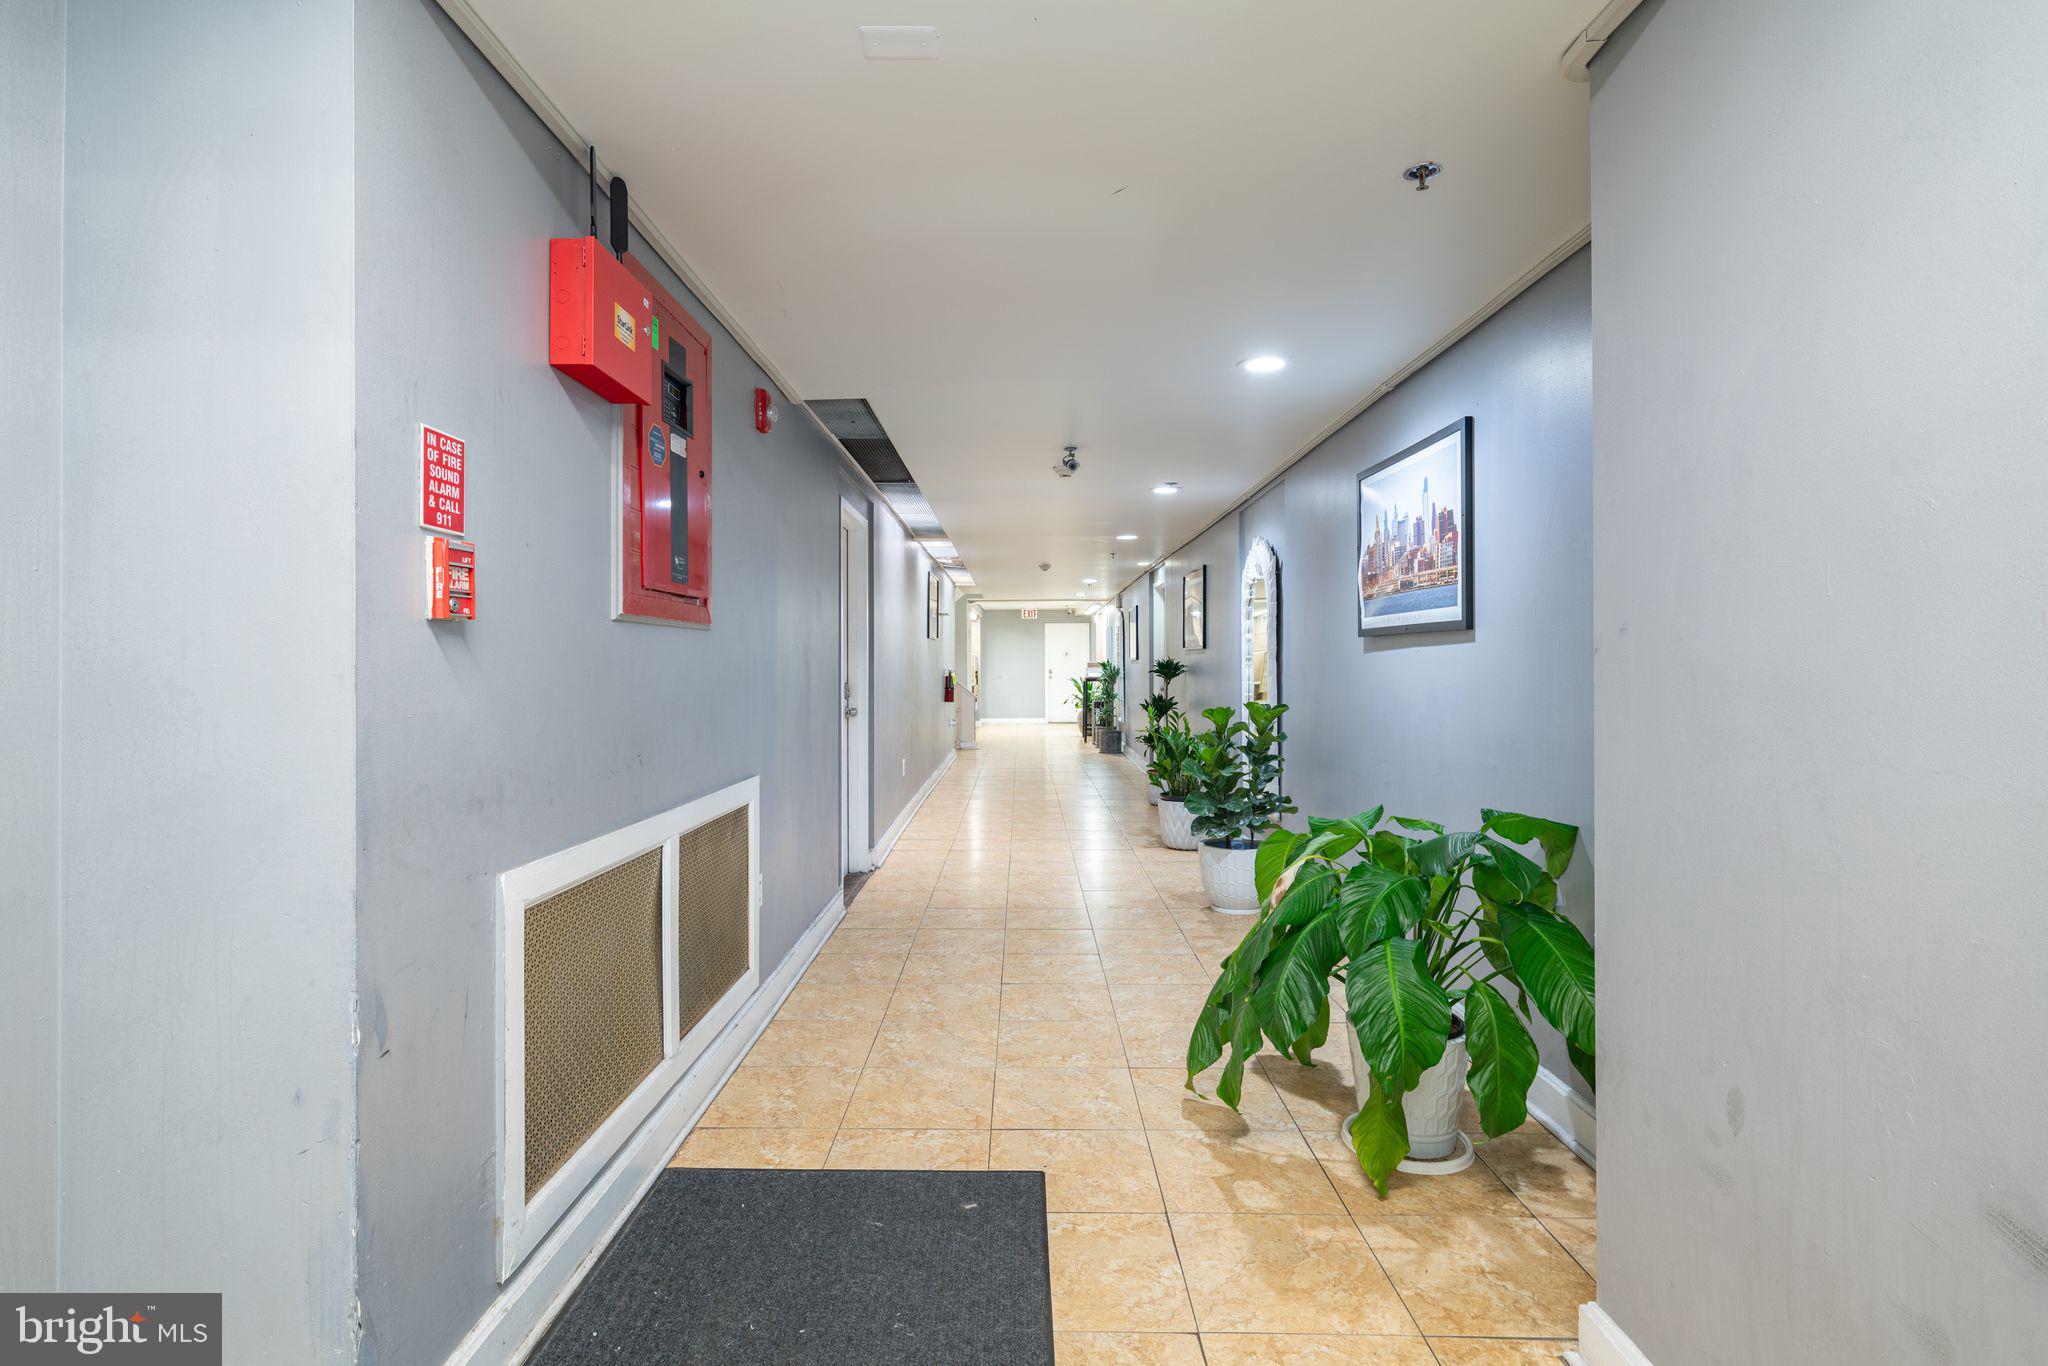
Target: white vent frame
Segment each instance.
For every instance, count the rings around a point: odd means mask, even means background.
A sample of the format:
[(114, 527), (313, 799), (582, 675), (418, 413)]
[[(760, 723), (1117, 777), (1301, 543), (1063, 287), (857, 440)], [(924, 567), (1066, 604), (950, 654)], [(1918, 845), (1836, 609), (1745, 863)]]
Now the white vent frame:
[[(500, 874), (497, 889), (497, 930), (499, 1046), (496, 1057), (498, 1189), (497, 1271), (500, 1282), (507, 1281), (577, 1201), (757, 990), (760, 979), (760, 919), (763, 895), (760, 849), (760, 783), (758, 775), (623, 828)], [(524, 924), (527, 907), (658, 848), (661, 852), (663, 1060), (624, 1102), (529, 1200), (525, 1188), (525, 1091)], [(686, 1037), (678, 1039), (678, 861), (681, 835), (742, 807), (748, 811), (749, 890), (748, 968)]]

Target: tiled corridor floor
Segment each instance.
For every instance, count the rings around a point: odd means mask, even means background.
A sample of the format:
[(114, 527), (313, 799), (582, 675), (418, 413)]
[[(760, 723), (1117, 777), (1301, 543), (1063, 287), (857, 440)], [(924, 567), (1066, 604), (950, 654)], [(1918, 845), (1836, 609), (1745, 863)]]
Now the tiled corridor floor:
[(1181, 1089), (1186, 1033), (1217, 967), (1250, 922), (1207, 911), (1194, 854), (1162, 848), (1138, 768), (1083, 744), (1071, 726), (984, 727), (979, 751), (963, 751), (678, 1155), (677, 1164), (713, 1166), (1042, 1169), (1047, 1173), (1054, 1318), (1060, 1363), (1246, 1363), (1480, 1366), (1554, 1362), (1575, 1331), (1577, 1305), (1594, 1297), (1594, 1173), (1535, 1123), (1481, 1148), (1482, 1161), (1455, 1178), (1396, 1177), (1389, 1200), (1377, 1201), (1337, 1130), (1352, 1106), (1347, 1053), (1335, 1032), (1317, 1071), (1267, 1056), (1245, 1080), (1242, 1116)]

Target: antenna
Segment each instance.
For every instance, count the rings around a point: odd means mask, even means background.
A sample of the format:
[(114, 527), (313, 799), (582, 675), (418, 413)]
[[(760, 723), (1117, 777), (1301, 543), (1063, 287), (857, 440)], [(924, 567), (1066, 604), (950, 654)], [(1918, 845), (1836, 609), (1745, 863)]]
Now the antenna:
[(597, 235), (595, 157), (594, 144), (587, 147), (588, 159), (588, 183), (589, 205), (589, 235), (594, 239)]
[(622, 259), (629, 246), (628, 228), (629, 210), (627, 182), (615, 174), (610, 181), (610, 244), (615, 256)]

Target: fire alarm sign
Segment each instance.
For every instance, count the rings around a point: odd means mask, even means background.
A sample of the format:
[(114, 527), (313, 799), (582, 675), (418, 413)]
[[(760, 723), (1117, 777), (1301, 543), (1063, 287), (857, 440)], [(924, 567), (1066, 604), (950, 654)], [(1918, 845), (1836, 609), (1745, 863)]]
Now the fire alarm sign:
[(466, 446), (462, 440), (420, 423), (419, 428), (420, 487), (421, 501), (420, 524), (427, 529), (459, 535), (465, 533), (465, 480)]

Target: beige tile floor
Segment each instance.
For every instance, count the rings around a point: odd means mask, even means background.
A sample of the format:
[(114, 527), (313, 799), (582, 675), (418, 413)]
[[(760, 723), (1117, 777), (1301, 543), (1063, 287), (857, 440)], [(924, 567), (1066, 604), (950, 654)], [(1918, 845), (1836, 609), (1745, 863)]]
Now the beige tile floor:
[(1060, 1363), (1497, 1366), (1555, 1362), (1575, 1331), (1577, 1305), (1594, 1297), (1594, 1173), (1534, 1123), (1481, 1148), (1481, 1161), (1456, 1178), (1396, 1178), (1388, 1200), (1376, 1199), (1337, 1130), (1352, 1107), (1348, 1058), (1336, 1039), (1315, 1071), (1266, 1056), (1246, 1075), (1241, 1114), (1181, 1088), (1186, 1031), (1213, 975), (1248, 923), (1207, 911), (1194, 854), (1164, 849), (1136, 767), (1082, 745), (1071, 726), (985, 727), (979, 751), (963, 751), (676, 1157), (676, 1165), (925, 1169), (1036, 1169), (1046, 1172), (1056, 1346)]

